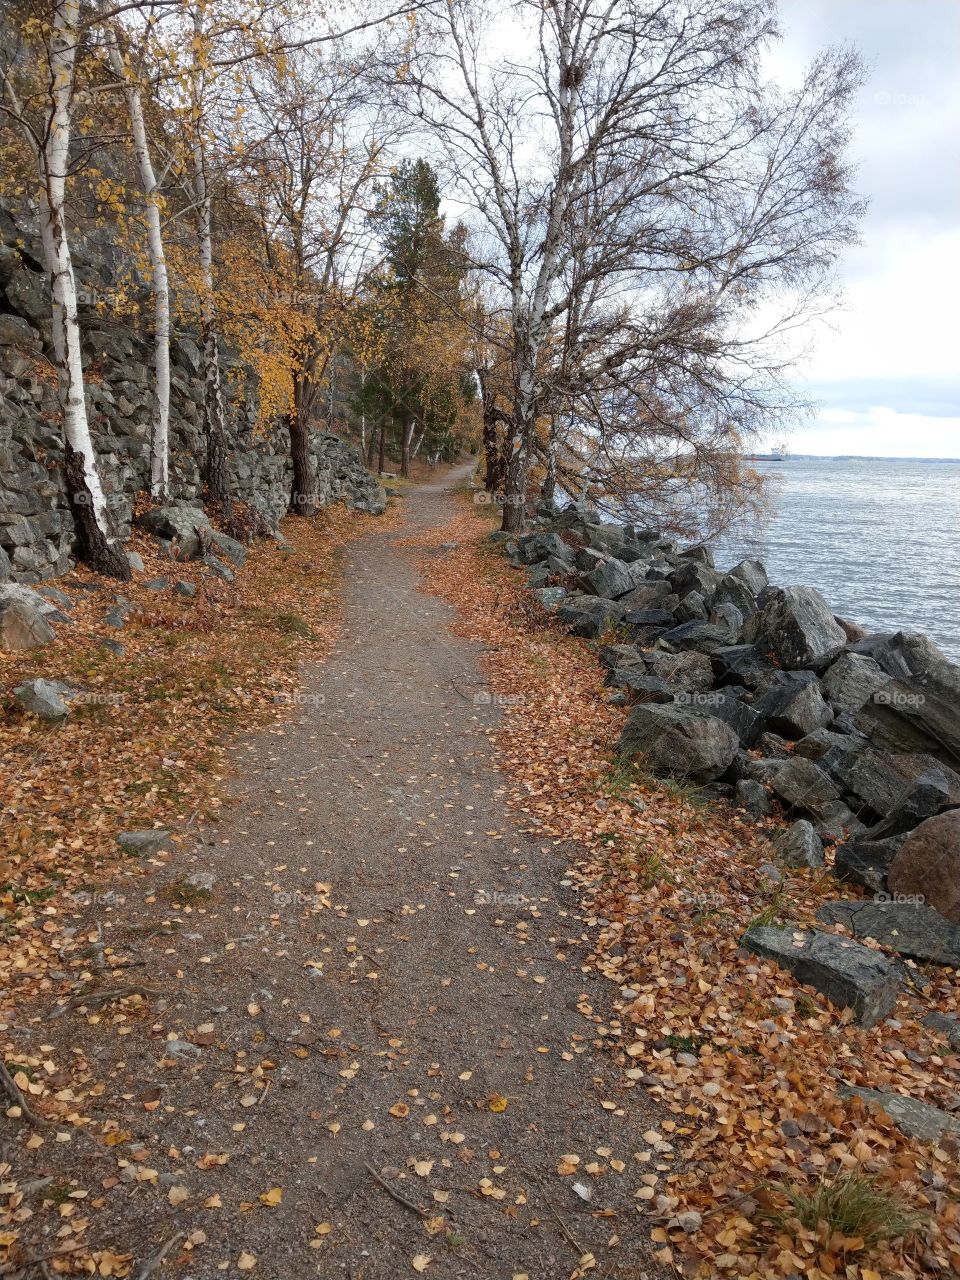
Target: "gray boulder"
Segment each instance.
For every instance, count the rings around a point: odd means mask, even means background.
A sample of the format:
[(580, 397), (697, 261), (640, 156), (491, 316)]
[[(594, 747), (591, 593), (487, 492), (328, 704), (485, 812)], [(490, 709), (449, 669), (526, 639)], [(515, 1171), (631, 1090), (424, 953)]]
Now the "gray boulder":
[(730, 573), (722, 578), (717, 588), (714, 598), (714, 605), (718, 608), (723, 605), (734, 607), (742, 619), (751, 617), (757, 613), (758, 608), (756, 600), (756, 594), (742, 578)]
[(756, 689), (768, 678), (773, 669), (771, 664), (753, 644), (740, 644), (720, 647), (713, 650), (710, 655), (711, 663), (718, 685), (734, 684)]
[(821, 819), (829, 816), (835, 803), (840, 800), (840, 793), (827, 774), (812, 761), (801, 758), (793, 758), (782, 763), (770, 777), (770, 784), (774, 791), (787, 806), (800, 812), (810, 813)]
[(648, 674), (643, 666), (630, 665), (625, 667), (612, 669), (608, 675), (606, 683), (612, 687), (628, 690), (632, 695), (632, 701), (666, 704), (673, 702), (674, 694), (667, 684), (656, 676)]
[(570, 595), (558, 606), (557, 615), (560, 620), (568, 624), (574, 634), (586, 637), (596, 637), (609, 625), (618, 623), (622, 620), (624, 612), (621, 604), (598, 596), (582, 595)]
[(922, 1018), (922, 1024), (929, 1029), (933, 1030), (944, 1037), (954, 1050), (960, 1051), (960, 1017), (954, 1014), (945, 1013), (934, 1011)]
[(236, 568), (242, 568), (248, 555), (248, 549), (240, 542), (216, 530), (210, 530), (206, 535), (205, 540), (217, 551), (228, 559)]
[(733, 731), (719, 719), (708, 715), (699, 715), (685, 708), (669, 705), (640, 704), (630, 712), (618, 743), (618, 754), (627, 759), (643, 756), (656, 776), (679, 777), (702, 783), (713, 781), (728, 768), (737, 754), (739, 742)]
[(882, 752), (864, 743), (853, 750), (831, 750), (821, 760), (821, 764), (840, 785), (846, 794), (855, 798), (860, 817), (891, 820), (883, 834), (891, 834), (908, 829), (952, 804), (960, 805), (960, 776), (932, 757), (919, 754)]
[(740, 562), (730, 570), (727, 576), (737, 579), (743, 583), (755, 598), (770, 585), (765, 567), (761, 561), (748, 559)]
[(532, 593), (544, 609), (555, 610), (569, 594), (564, 587), (554, 586), (552, 587), (543, 587), (534, 589)]
[(600, 647), (598, 654), (598, 659), (603, 666), (611, 670), (616, 668), (634, 665), (641, 665), (645, 668), (645, 660), (642, 651), (634, 645), (622, 643), (615, 643)]
[(712, 669), (708, 656), (695, 652), (682, 652), (673, 654), (657, 650), (647, 656), (647, 666), (650, 673), (660, 678), (673, 690), (686, 692), (710, 690), (713, 683)]
[(757, 690), (754, 704), (758, 713), (770, 729), (790, 739), (802, 738), (817, 729), (826, 727), (833, 719), (833, 713), (821, 694), (819, 683), (813, 673), (805, 671), (774, 671)]
[(807, 734), (796, 742), (794, 750), (796, 755), (816, 761), (820, 760), (835, 748), (839, 752), (854, 749), (861, 740), (854, 736), (839, 733), (827, 728), (818, 728)]
[(792, 973), (801, 983), (812, 986), (835, 1005), (853, 1010), (855, 1020), (867, 1029), (893, 1012), (902, 984), (900, 967), (881, 954), (857, 942), (818, 932), (805, 932), (789, 928), (755, 927), (745, 934), (742, 941), (746, 948), (765, 959), (771, 960)]
[(921, 1141), (939, 1143), (945, 1134), (960, 1132), (960, 1116), (952, 1115), (928, 1103), (888, 1091), (880, 1091), (858, 1086), (845, 1086), (840, 1089), (840, 1096), (845, 1098), (856, 1097), (873, 1106), (879, 1106), (894, 1124), (906, 1135)]
[(637, 584), (629, 566), (623, 562), (615, 559), (608, 559), (584, 576), (582, 583), (592, 594), (612, 601), (628, 592)]
[(77, 690), (62, 682), (49, 680), (40, 678), (28, 681), (14, 689), (14, 699), (27, 711), (46, 721), (57, 722), (66, 718), (69, 713), (69, 701), (77, 695)]
[(148, 510), (140, 516), (138, 522), (143, 529), (159, 539), (176, 542), (177, 558), (184, 560), (199, 558), (203, 551), (202, 537), (199, 531), (203, 530), (208, 534), (213, 532), (209, 518), (202, 508), (187, 506), (169, 505)]
[(800, 586), (776, 590), (756, 615), (747, 621), (744, 630), (744, 641), (755, 644), (762, 652), (772, 655), (781, 667), (788, 670), (823, 667), (839, 655), (846, 643), (845, 633), (837, 624), (823, 596), (813, 588)]
[(574, 552), (556, 532), (537, 532), (519, 538), (517, 542), (520, 560), (527, 565), (553, 558), (564, 562), (568, 567), (572, 567)]
[(839, 900), (824, 902), (817, 910), (817, 919), (824, 923), (845, 926), (855, 938), (871, 938), (901, 955), (954, 967), (960, 967), (960, 926), (952, 923), (924, 903), (892, 900)]
[(743, 746), (749, 748), (754, 746), (759, 735), (761, 721), (755, 710), (740, 698), (733, 696), (733, 691), (706, 691), (702, 692), (677, 692), (675, 702), (698, 714), (712, 716), (721, 720), (732, 729)]
[(734, 644), (737, 640), (743, 626), (745, 614), (741, 609), (732, 603), (724, 601), (715, 604), (709, 618), (711, 624), (727, 632), (729, 640)]
[(890, 866), (906, 837), (902, 835), (876, 841), (856, 839), (841, 844), (836, 850), (833, 870), (838, 879), (857, 884), (876, 893), (885, 893), (887, 886), (887, 874)]
[(662, 637), (663, 643), (677, 650), (692, 650), (707, 654), (729, 643), (730, 635), (726, 627), (717, 626), (705, 621), (695, 620), (681, 624), (664, 633)]
[(762, 818), (770, 815), (773, 808), (770, 797), (766, 789), (758, 782), (744, 777), (735, 784), (734, 793), (734, 803), (755, 818)]
[(795, 868), (807, 867), (816, 868), (824, 865), (823, 843), (809, 820), (800, 819), (783, 831), (773, 840), (772, 845), (778, 859), (787, 866)]
[(857, 727), (878, 743), (894, 750), (924, 752), (955, 768), (960, 767), (960, 665), (950, 662), (925, 635), (900, 632), (892, 636), (873, 637), (851, 647), (851, 651), (866, 652), (893, 679), (871, 697), (855, 715)]
[(9, 597), (0, 599), (0, 651), (16, 652), (44, 646), (56, 639), (53, 630), (39, 607), (24, 600)]
[(170, 838), (171, 831), (162, 829), (151, 829), (118, 833), (117, 842), (124, 850), (133, 855), (140, 856), (152, 856), (165, 847)]
[[(697, 621), (709, 621), (709, 612), (703, 599), (698, 591), (689, 591), (678, 603), (674, 612), (677, 622), (682, 623)], [(662, 584), (668, 587), (669, 583)]]
[(865, 655), (847, 652), (842, 654), (827, 670), (822, 677), (823, 690), (835, 710), (853, 712), (857, 711), (882, 688), (889, 683), (891, 679), (873, 659)]

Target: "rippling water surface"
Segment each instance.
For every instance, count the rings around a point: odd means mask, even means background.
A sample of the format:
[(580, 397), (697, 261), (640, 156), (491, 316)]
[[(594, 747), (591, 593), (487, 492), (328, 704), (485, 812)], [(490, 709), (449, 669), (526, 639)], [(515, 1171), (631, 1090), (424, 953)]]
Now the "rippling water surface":
[(840, 462), (823, 459), (756, 464), (759, 469), (780, 478), (774, 518), (759, 539), (728, 538), (717, 545), (717, 567), (729, 567), (747, 555), (764, 559), (771, 581), (779, 585), (811, 585), (822, 591), (836, 613), (877, 630), (907, 629), (926, 632), (952, 658), (960, 661), (960, 463), (928, 464), (900, 460)]

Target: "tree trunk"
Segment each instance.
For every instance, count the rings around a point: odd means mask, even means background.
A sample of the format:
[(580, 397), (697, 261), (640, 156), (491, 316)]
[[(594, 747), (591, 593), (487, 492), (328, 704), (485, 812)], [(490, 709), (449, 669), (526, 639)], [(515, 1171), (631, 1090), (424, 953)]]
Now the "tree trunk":
[(425, 439), (426, 431), (426, 427), (423, 427), (412, 449), (411, 456), (411, 460), (415, 460)]
[(108, 28), (106, 34), (108, 55), (113, 72), (123, 84), (131, 123), (132, 139), (145, 199), (148, 251), (151, 269), (154, 300), (154, 341), (155, 397), (150, 446), (150, 493), (155, 502), (167, 498), (169, 487), (170, 346), (169, 280), (162, 233), (159, 188), (152, 162), (139, 87), (131, 83), (114, 33)]
[(293, 469), (293, 478), (289, 509), (292, 514), (303, 517), (314, 516), (318, 508), (316, 488), (316, 479), (310, 453), (310, 431), (298, 408), (294, 407), (288, 414), (288, 421)]
[(367, 447), (366, 464), (368, 470), (372, 469), (375, 447), (376, 447), (377, 433), (375, 426), (371, 431)]
[(551, 419), (547, 450), (547, 460), (546, 473), (541, 488), (541, 500), (545, 503), (554, 504), (557, 480), (557, 465), (558, 443), (555, 420)]
[(53, 27), (49, 40), (52, 104), (51, 116), (39, 156), (40, 172), (41, 237), (52, 294), (52, 334), (64, 435), (64, 472), (68, 501), (73, 512), (81, 557), (97, 570), (126, 581), (132, 575), (123, 549), (114, 545), (115, 535), (98, 471), (86, 410), (75, 278), (65, 216), (65, 186), (72, 120), (71, 107), (79, 15), (79, 0), (57, 0), (53, 15)]
[(403, 416), (400, 420), (401, 461), (400, 468), (401, 477), (409, 478), (410, 456), (410, 447), (415, 424), (414, 419)]
[(379, 442), (379, 461), (378, 471), (381, 476), (385, 469), (386, 447), (386, 424), (381, 422)]
[[(213, 267), (212, 200), (206, 171), (206, 160), (201, 132), (202, 124), (198, 120), (195, 124), (196, 133), (192, 146), (198, 223), (199, 257), (202, 284), (201, 321), (205, 391), (204, 410), (206, 449), (203, 477), (208, 501), (226, 510), (230, 509), (231, 499), (227, 466), (228, 447), (225, 424), (225, 408), (216, 324), (216, 306)], [(201, 19), (199, 7), (194, 16), (195, 29), (199, 32)]]

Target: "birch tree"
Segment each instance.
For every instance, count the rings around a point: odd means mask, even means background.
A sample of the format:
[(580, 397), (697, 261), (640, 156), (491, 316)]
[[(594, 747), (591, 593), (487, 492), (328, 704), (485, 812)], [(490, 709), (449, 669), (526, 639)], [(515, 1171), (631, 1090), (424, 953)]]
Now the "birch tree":
[(4, 112), (16, 122), (36, 160), (41, 240), (52, 300), (52, 338), (64, 437), (64, 480), (82, 557), (96, 570), (126, 581), (130, 578), (130, 566), (117, 540), (97, 464), (86, 407), (77, 292), (67, 216), (67, 188), (75, 97), (78, 48), (86, 28), (79, 0), (53, 0), (49, 6), (35, 11), (26, 28), (41, 50), (46, 65), (42, 88), (24, 95), (18, 88), (18, 75), (23, 69), (23, 51), (6, 56), (0, 65)]
[(743, 434), (782, 412), (786, 356), (774, 349), (827, 297), (835, 258), (853, 237), (860, 210), (843, 157), (846, 111), (862, 76), (859, 61), (849, 50), (828, 51), (816, 60), (798, 90), (783, 93), (763, 80), (762, 59), (777, 34), (772, 5), (764, 0), (522, 0), (514, 12), (510, 59), (489, 62), (487, 33), (494, 14), (479, 3), (449, 6), (434, 27), (436, 44), (413, 67), (419, 115), (438, 137), (457, 196), (475, 210), (477, 266), (488, 282), (510, 334), (512, 452), (506, 470), (503, 528), (522, 526), (531, 466), (542, 448), (537, 424), (552, 415), (559, 424), (574, 417), (602, 429), (605, 397), (627, 405), (629, 389), (650, 442), (658, 425), (670, 432)]

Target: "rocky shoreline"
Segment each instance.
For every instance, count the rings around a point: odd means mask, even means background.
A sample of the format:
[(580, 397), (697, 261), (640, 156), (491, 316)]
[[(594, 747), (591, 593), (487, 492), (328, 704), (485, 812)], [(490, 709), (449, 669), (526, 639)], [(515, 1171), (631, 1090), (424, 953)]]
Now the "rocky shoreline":
[[(681, 547), (655, 530), (605, 523), (591, 511), (542, 507), (524, 536), (494, 535), (541, 605), (576, 634), (595, 642), (613, 700), (629, 708), (616, 751), (624, 761), (639, 761), (655, 775), (696, 786), (702, 796), (736, 805), (761, 821), (785, 821), (771, 842), (774, 860), (785, 867), (829, 868), (841, 886), (858, 886), (868, 896), (825, 902), (818, 914), (823, 932), (766, 927), (749, 930), (743, 946), (791, 970), (868, 1026), (887, 1015), (904, 983), (923, 986), (923, 963), (960, 967), (960, 666), (949, 661), (926, 636), (907, 632), (870, 634), (855, 623), (836, 616), (814, 587), (770, 585), (763, 563), (750, 559), (722, 572), (707, 546)], [(866, 937), (895, 953), (892, 957), (862, 943)]]

